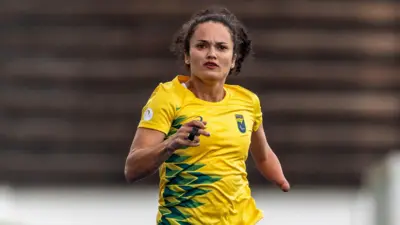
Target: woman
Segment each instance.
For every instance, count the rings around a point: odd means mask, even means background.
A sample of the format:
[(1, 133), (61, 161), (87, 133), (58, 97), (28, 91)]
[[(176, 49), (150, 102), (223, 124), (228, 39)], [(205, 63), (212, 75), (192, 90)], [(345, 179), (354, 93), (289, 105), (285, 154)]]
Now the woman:
[(262, 115), (259, 98), (253, 93), (239, 86), (225, 84), (228, 75), (239, 73), (243, 62), (251, 51), (251, 42), (244, 27), (231, 12), (223, 8), (213, 8), (199, 11), (182, 27), (173, 43), (173, 50), (184, 62), (190, 72), (190, 76), (177, 75), (172, 81), (160, 84), (154, 91), (143, 109), (142, 116), (126, 161), (125, 174), (127, 181), (133, 182), (149, 175), (159, 169), (160, 177), (159, 206), (157, 224), (225, 224), (229, 225), (256, 224), (263, 216), (262, 212), (257, 208), (248, 183), (245, 163), (249, 148), (260, 172), (268, 179), (275, 183), (284, 191), (288, 191), (290, 187), (282, 171), (279, 161), (267, 142), (262, 123)]

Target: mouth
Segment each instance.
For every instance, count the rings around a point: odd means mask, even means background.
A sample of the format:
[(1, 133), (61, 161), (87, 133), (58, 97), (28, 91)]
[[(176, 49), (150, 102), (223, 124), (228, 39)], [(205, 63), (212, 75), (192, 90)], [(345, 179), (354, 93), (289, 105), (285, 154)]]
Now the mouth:
[(217, 64), (213, 62), (207, 62), (203, 64), (204, 66), (211, 69), (219, 67), (218, 64)]

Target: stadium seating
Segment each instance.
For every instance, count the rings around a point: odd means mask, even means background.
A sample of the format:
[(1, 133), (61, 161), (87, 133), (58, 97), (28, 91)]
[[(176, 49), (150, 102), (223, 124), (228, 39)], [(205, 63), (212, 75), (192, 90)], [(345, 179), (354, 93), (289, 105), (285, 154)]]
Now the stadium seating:
[[(15, 182), (52, 184), (82, 182), (89, 183), (120, 184), (124, 182), (123, 167), (142, 108), (153, 88), (160, 82), (167, 81), (184, 70), (168, 50), (174, 32), (196, 10), (214, 2), (181, 0), (161, 1), (116, 0), (111, 2), (94, 0), (69, 1), (51, 0), (5, 0), (0, 3), (0, 50), (0, 116), (0, 179)], [(341, 185), (359, 185), (363, 169), (395, 147), (400, 147), (400, 44), (397, 36), (400, 5), (397, 1), (302, 1), (296, 0), (274, 1), (226, 1), (219, 1), (228, 5), (247, 26), (253, 38), (255, 50), (254, 58), (244, 65), (244, 73), (229, 79), (229, 83), (240, 84), (256, 92), (260, 97), (263, 107), (265, 128), (270, 143), (280, 158), (288, 177), (294, 184)], [(265, 183), (249, 159), (249, 176), (253, 184)], [(143, 182), (153, 183), (158, 179), (154, 176)]]

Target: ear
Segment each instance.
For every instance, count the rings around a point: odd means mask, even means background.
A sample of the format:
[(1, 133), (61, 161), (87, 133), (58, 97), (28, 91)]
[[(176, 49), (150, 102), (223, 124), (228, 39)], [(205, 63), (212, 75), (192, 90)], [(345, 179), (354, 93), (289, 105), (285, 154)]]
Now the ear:
[(237, 54), (234, 54), (232, 59), (232, 63), (231, 68), (232, 70), (235, 66), (237, 57)]
[(184, 63), (188, 65), (190, 64), (190, 56), (186, 54), (184, 56)]

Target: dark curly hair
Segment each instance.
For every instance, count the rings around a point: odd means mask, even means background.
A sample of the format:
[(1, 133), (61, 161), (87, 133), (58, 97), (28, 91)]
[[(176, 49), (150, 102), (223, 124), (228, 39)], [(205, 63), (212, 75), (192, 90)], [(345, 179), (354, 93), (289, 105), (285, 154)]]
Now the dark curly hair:
[[(252, 53), (252, 42), (249, 37), (248, 32), (245, 27), (237, 18), (237, 17), (226, 8), (219, 6), (212, 6), (212, 7), (198, 11), (184, 24), (174, 37), (171, 47), (171, 51), (180, 59), (184, 59), (185, 54), (189, 55), (190, 45), (190, 40), (195, 30), (198, 25), (209, 21), (218, 22), (222, 24), (228, 28), (231, 34), (232, 40), (234, 44), (234, 54), (236, 54), (236, 60), (235, 67), (230, 70), (229, 75), (234, 74), (236, 75), (240, 73), (243, 63), (249, 54)], [(186, 65), (187, 69), (190, 69), (190, 65)]]

